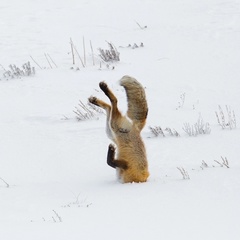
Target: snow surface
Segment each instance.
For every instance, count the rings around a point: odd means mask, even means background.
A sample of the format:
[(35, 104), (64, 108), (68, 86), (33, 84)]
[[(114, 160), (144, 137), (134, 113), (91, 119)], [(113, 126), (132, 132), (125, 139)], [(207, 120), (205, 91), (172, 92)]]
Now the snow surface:
[[(239, 146), (240, 136), (239, 124), (240, 120), (240, 74), (239, 70), (240, 54), (240, 0), (234, 0), (170, 0), (124, 0), (118, 1), (66, 0), (1, 0), (0, 7), (0, 155), (0, 239), (7, 240), (57, 239), (61, 240), (90, 239), (184, 239), (191, 240), (240, 239), (240, 150)], [(78, 122), (73, 111), (80, 100), (85, 104), (91, 95), (107, 100), (97, 85), (104, 79), (118, 96), (121, 110), (126, 112), (126, 99), (124, 90), (118, 85), (118, 80), (125, 74), (134, 76), (145, 86), (149, 107), (149, 114), (147, 124), (142, 133), (146, 146), (151, 176), (146, 184), (122, 184), (116, 181), (115, 171), (106, 165), (106, 156), (109, 140), (105, 133), (105, 114), (99, 114), (94, 119)], [(20, 65), (28, 61), (36, 68), (36, 75), (19, 79), (3, 79), (2, 74), (9, 64)], [(225, 105), (229, 105), (236, 115), (237, 128), (221, 130), (215, 115), (219, 105), (225, 110)], [(98, 48), (107, 49), (106, 41), (114, 43), (120, 53), (120, 62), (111, 64), (108, 69), (105, 64), (99, 66)], [(210, 124), (211, 133), (190, 137), (182, 129), (184, 123), (195, 124), (200, 117)], [(174, 128), (180, 133), (181, 137), (153, 137), (150, 128), (157, 126)], [(76, 55), (76, 65), (72, 67), (70, 37), (83, 58), (83, 36), (86, 46), (86, 65), (84, 69)], [(214, 160), (221, 162), (221, 156), (227, 158), (230, 168), (222, 167)], [(142, 43), (145, 47), (135, 49), (127, 48), (128, 44)], [(49, 54), (57, 66), (49, 66), (44, 54)], [(184, 180), (178, 168), (183, 168), (191, 179)], [(96, 63), (93, 67), (90, 42), (92, 42)], [(31, 57), (40, 65), (42, 70), (32, 61)], [(202, 161), (206, 162), (208, 167), (202, 166)], [(185, 94), (184, 102), (180, 98)]]

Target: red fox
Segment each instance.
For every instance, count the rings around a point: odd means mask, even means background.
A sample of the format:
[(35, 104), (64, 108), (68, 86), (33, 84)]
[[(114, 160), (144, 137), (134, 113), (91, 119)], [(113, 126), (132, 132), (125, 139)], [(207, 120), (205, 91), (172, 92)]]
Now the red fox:
[[(120, 85), (124, 87), (126, 92), (128, 104), (127, 116), (123, 116), (120, 112), (117, 105), (117, 98), (109, 88), (105, 82), (100, 82), (99, 85), (101, 89), (109, 99), (112, 105), (110, 105), (101, 100), (100, 100), (95, 97), (90, 97), (89, 102), (106, 110), (107, 122), (106, 131), (109, 138), (116, 144), (116, 149), (113, 144), (109, 144), (107, 156), (107, 164), (116, 169), (119, 180), (124, 183), (133, 182), (146, 182), (148, 177), (149, 177), (148, 166), (145, 147), (142, 139), (140, 133), (145, 125), (148, 112), (148, 108), (144, 89), (140, 83), (135, 79), (129, 76), (123, 76), (120, 81)], [(115, 155), (115, 151), (117, 150), (116, 158)]]

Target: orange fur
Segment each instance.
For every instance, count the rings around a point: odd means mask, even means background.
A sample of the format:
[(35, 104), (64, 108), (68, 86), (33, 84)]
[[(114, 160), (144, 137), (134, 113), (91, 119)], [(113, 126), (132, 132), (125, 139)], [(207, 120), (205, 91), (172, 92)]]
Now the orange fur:
[(108, 87), (106, 83), (100, 82), (100, 87), (110, 100), (111, 105), (108, 104), (94, 97), (89, 97), (89, 102), (90, 102), (106, 110), (107, 116), (107, 125), (106, 129), (108, 137), (116, 144), (117, 153), (115, 157), (115, 149), (112, 144), (109, 145), (107, 161), (109, 165), (117, 169), (118, 177), (123, 183), (132, 182), (146, 182), (149, 176), (146, 150), (142, 139), (140, 133), (146, 122), (148, 108), (144, 89), (140, 83), (135, 79), (125, 75), (120, 81), (120, 85), (124, 87), (126, 91), (128, 102), (128, 106), (127, 117), (122, 115), (118, 109), (117, 104), (117, 99), (110, 89)]

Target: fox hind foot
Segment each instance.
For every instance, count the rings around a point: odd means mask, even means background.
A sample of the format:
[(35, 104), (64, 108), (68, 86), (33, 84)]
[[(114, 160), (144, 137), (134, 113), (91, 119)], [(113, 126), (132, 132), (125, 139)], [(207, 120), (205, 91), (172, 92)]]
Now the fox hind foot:
[(97, 106), (99, 106), (98, 101), (98, 99), (97, 98), (92, 96), (93, 97), (89, 97), (88, 100), (91, 104), (93, 104)]
[(117, 99), (113, 93), (108, 87), (108, 85), (104, 82), (100, 82), (99, 85), (100, 88), (105, 94), (107, 96), (111, 102), (112, 103), (116, 104), (115, 105), (116, 107)]
[(109, 92), (108, 85), (104, 82), (100, 82), (99, 85), (100, 88), (107, 96)]

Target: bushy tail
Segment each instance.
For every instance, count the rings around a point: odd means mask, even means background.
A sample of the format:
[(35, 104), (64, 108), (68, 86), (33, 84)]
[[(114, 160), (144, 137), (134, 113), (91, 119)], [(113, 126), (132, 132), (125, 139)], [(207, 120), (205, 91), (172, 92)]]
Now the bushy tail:
[(141, 131), (144, 126), (145, 125), (148, 112), (148, 107), (147, 103), (144, 89), (142, 85), (135, 79), (129, 76), (123, 76), (120, 80), (120, 85), (124, 87), (127, 95), (128, 104), (128, 108), (127, 115), (130, 118), (140, 131)]

